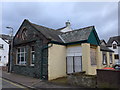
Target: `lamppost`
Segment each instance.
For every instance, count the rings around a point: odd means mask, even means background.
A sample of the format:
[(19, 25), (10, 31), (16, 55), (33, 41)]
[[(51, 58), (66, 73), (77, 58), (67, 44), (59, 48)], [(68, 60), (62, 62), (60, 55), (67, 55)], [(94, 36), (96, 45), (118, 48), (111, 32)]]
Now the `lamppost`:
[(9, 55), (8, 68), (8, 72), (12, 72), (12, 65), (13, 53), (13, 35), (14, 29), (11, 27), (7, 27), (5, 28), (10, 29), (10, 38), (11, 36), (9, 47), (10, 45), (9, 51), (10, 49), (10, 55), (9, 53), (10, 57)]

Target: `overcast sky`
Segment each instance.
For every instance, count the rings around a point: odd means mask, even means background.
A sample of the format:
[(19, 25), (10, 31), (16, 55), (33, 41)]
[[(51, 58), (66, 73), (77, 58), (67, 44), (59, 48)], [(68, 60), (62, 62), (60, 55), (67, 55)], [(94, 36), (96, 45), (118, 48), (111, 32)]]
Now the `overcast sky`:
[(45, 26), (50, 28), (57, 29), (65, 26), (65, 22), (68, 20), (70, 21), (73, 29), (77, 29), (89, 26), (94, 25), (98, 34), (101, 40), (102, 39), (108, 40), (110, 36), (116, 36), (118, 33), (118, 3), (116, 2), (5, 2), (3, 3), (2, 4), (2, 33), (6, 34), (10, 34), (8, 32), (9, 30), (4, 27), (9, 26), (10, 26), (14, 28), (15, 32), (15, 34), (25, 18), (36, 24)]

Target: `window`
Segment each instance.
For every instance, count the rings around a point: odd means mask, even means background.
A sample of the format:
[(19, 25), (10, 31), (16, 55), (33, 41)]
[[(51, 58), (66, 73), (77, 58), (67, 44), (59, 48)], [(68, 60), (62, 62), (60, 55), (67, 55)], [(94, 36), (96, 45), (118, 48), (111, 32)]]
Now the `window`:
[(103, 65), (106, 65), (107, 63), (107, 58), (106, 54), (103, 54)]
[(1, 45), (0, 43), (0, 47), (2, 50), (4, 45), (2, 43)]
[(110, 64), (114, 63), (113, 62), (112, 58), (112, 54), (110, 52)]
[(31, 46), (31, 65), (34, 65), (35, 61), (35, 50), (34, 46)]
[(1, 60), (1, 55), (0, 57), (0, 62)]
[(91, 61), (91, 65), (96, 65), (97, 64), (96, 59), (96, 49), (91, 48), (90, 51), (91, 56), (90, 54)]
[(26, 54), (25, 47), (21, 47), (17, 49), (17, 64), (24, 65), (26, 64)]
[(115, 54), (114, 57), (115, 55), (115, 59), (119, 59), (119, 54)]
[(68, 56), (67, 59), (67, 72), (68, 74), (82, 71), (82, 60), (81, 56)]
[(113, 49), (117, 49), (117, 45), (115, 44), (113, 44)]

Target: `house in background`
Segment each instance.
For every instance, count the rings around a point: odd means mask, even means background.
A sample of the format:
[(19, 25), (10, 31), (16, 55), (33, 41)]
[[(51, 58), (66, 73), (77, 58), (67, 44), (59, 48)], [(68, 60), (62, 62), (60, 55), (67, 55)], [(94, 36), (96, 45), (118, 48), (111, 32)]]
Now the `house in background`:
[[(114, 52), (110, 51), (104, 47), (100, 47), (100, 41), (94, 26), (91, 26), (75, 30), (72, 30), (70, 26), (70, 22), (66, 22), (66, 26), (62, 28), (56, 30), (52, 29), (42, 26), (34, 24), (29, 21), (25, 19), (20, 27), (13, 40), (13, 52), (12, 71), (15, 73), (32, 76), (33, 77), (49, 80), (55, 79), (61, 77), (69, 75), (69, 74), (78, 73), (85, 71), (86, 74), (91, 75), (95, 75), (96, 73), (96, 69), (99, 69), (104, 67), (103, 62), (103, 55), (108, 62), (104, 64), (108, 65), (110, 61), (110, 55), (112, 55), (112, 64), (114, 64), (113, 53)], [(105, 55), (102, 53), (105, 52)]]
[(115, 55), (114, 56), (116, 64), (120, 64), (120, 36), (113, 36), (115, 37), (110, 37), (107, 43), (107, 47), (112, 50), (114, 51)]
[(0, 66), (6, 66), (8, 63), (9, 49), (9, 44), (10, 36), (8, 35), (1, 34), (0, 37)]

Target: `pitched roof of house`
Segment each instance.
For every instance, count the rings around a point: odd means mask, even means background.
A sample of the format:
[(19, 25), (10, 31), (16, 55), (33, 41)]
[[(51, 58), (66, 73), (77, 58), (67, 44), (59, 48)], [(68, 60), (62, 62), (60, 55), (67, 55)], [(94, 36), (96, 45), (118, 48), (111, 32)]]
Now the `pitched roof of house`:
[[(30, 23), (30, 25), (43, 34), (46, 38), (51, 40), (51, 42), (63, 44), (73, 43), (76, 42), (80, 42), (85, 41), (88, 43), (92, 43), (94, 44), (94, 42), (91, 42), (92, 41), (93, 41), (96, 39), (92, 40), (92, 38), (97, 38), (97, 40), (95, 42), (95, 45), (99, 45), (99, 39), (96, 32), (95, 33), (94, 26), (91, 26), (83, 28), (70, 31), (66, 32), (61, 32), (61, 30), (56, 30), (49, 28), (39, 25), (34, 24), (29, 21), (25, 19), (24, 21), (26, 21)], [(89, 35), (90, 37), (92, 30), (95, 35), (95, 37), (91, 37), (91, 40), (90, 42), (89, 41), (87, 42), (88, 38), (89, 40)]]
[(105, 46), (101, 45), (100, 46), (100, 50), (103, 51), (114, 52), (114, 51)]
[(112, 42), (115, 41), (117, 42), (118, 46), (120, 46), (120, 36), (116, 36), (114, 37), (110, 37), (110, 38), (107, 43), (107, 46), (110, 47), (112, 46)]
[(10, 42), (11, 38), (9, 35), (1, 34), (0, 34), (0, 38), (2, 38), (6, 43), (10, 43), (9, 40)]
[(64, 33), (60, 35), (64, 41), (65, 43), (74, 42), (86, 40), (88, 40), (88, 38), (94, 26), (90, 26), (88, 27), (79, 29), (67, 32)]
[(58, 34), (59, 36), (62, 32), (49, 28), (39, 25), (34, 24), (30, 22), (30, 24), (43, 34), (47, 39), (50, 39), (54, 41), (62, 42), (63, 41), (59, 38)]
[(101, 41), (100, 39), (100, 44), (103, 42), (106, 44), (105, 40), (103, 38)]
[(52, 40), (53, 41), (59, 42), (62, 43), (67, 43), (80, 41), (87, 40), (91, 32), (94, 27), (95, 26), (91, 26), (79, 29), (71, 31), (65, 32), (61, 32), (60, 30), (56, 30), (49, 28), (39, 25), (34, 24), (30, 22), (29, 23), (39, 31), (47, 38)]

